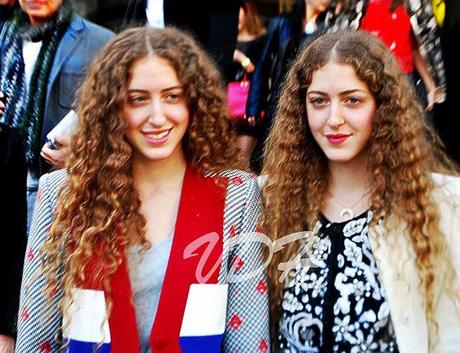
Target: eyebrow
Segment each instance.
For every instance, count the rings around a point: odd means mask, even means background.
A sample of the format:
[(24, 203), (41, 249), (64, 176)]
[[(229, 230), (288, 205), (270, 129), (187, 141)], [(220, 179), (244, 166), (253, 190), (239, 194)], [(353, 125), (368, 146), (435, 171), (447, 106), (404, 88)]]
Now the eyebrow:
[[(161, 90), (162, 93), (178, 89), (183, 89), (183, 86), (170, 86), (172, 87), (168, 87)], [(128, 93), (137, 92), (147, 93), (150, 91), (143, 89), (131, 88), (133, 89), (128, 89)]]
[[(360, 89), (350, 89), (352, 90), (348, 90), (340, 92), (339, 95), (345, 95), (358, 92), (363, 93), (368, 93), (367, 91)], [(317, 94), (326, 95), (327, 93), (320, 91), (310, 91), (306, 93), (309, 94)]]

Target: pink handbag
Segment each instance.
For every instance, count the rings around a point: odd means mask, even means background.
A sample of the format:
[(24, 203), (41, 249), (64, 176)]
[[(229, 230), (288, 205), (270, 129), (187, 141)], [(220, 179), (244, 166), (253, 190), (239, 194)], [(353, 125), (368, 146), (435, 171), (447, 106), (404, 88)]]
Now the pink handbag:
[(228, 83), (227, 88), (227, 98), (228, 106), (231, 116), (236, 119), (243, 119), (245, 116), (246, 108), (246, 104), (248, 96), (250, 86), (250, 82), (244, 74), (242, 81), (237, 81)]

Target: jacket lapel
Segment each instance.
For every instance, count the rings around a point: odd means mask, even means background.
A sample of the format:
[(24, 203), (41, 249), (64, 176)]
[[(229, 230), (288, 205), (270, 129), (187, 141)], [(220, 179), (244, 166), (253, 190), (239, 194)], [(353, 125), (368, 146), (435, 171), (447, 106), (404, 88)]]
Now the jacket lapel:
[(77, 15), (73, 15), (73, 17), (69, 27), (70, 30), (66, 31), (63, 37), (60, 42), (51, 70), (48, 82), (47, 91), (47, 96), (49, 96), (52, 87), (60, 71), (62, 66), (65, 61), (71, 54), (76, 47), (78, 43), (82, 38), (77, 33), (83, 30), (83, 23), (81, 18)]
[[(222, 180), (222, 185), (217, 185), (215, 178), (205, 177), (188, 167), (184, 177), (183, 187), (176, 224), (176, 230), (174, 236), (171, 252), (163, 285), (157, 312), (150, 339), (150, 345), (153, 352), (158, 353), (166, 352), (171, 353), (182, 352), (179, 343), (179, 338), (182, 320), (189, 292), (190, 285), (194, 283), (217, 283), (220, 267), (223, 248), (223, 222), (226, 191), (226, 179)], [(188, 257), (186, 249), (192, 242), (199, 243), (206, 235), (210, 235), (210, 241), (203, 242), (201, 246), (197, 246)], [(203, 258), (208, 258), (203, 266), (199, 265), (203, 263)]]

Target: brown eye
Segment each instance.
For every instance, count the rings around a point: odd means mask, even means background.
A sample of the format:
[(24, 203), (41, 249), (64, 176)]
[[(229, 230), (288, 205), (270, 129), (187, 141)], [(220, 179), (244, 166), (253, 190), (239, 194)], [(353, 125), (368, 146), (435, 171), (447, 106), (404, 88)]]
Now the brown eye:
[(166, 98), (168, 101), (173, 102), (178, 101), (180, 97), (178, 94), (171, 93), (173, 94), (169, 94)]
[(181, 101), (182, 97), (182, 93), (176, 92), (171, 92), (166, 95), (165, 94), (164, 100), (169, 103), (176, 103)]
[(128, 102), (137, 105), (141, 105), (147, 102), (148, 102), (148, 97), (141, 95), (135, 95), (137, 96), (132, 96), (128, 97)]

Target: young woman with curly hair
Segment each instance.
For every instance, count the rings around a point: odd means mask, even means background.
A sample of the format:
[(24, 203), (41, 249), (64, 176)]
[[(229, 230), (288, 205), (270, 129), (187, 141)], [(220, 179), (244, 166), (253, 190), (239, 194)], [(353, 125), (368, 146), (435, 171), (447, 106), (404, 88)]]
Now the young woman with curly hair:
[(17, 352), (56, 352), (65, 345), (67, 352), (216, 352), (254, 352), (261, 347), (269, 350), (267, 286), (261, 270), (245, 281), (238, 281), (237, 275), (244, 275), (260, 267), (259, 247), (256, 243), (232, 246), (229, 241), (255, 229), (259, 204), (259, 193), (256, 181), (251, 175), (236, 169), (235, 135), (226, 111), (225, 96), (218, 72), (202, 50), (190, 37), (175, 29), (135, 28), (121, 33), (104, 48), (93, 65), (80, 89), (78, 101), (79, 130), (72, 142), (72, 152), (67, 168), (41, 177), (40, 195), (28, 244), (21, 298)]
[[(452, 165), (438, 146), (438, 139), (425, 121), (422, 107), (417, 102), (412, 88), (388, 49), (377, 38), (363, 32), (326, 33), (301, 52), (290, 69), (281, 96), (274, 127), (269, 137), (264, 174), (268, 177), (262, 193), (265, 210), (263, 223), (266, 231), (278, 245), (268, 272), (271, 286), (270, 299), (274, 338), (279, 352), (439, 352), (456, 351), (460, 346), (459, 278), (460, 268), (460, 182)], [(287, 243), (285, 235), (303, 232), (301, 241)], [(291, 269), (283, 281), (281, 270), (287, 267)]]

